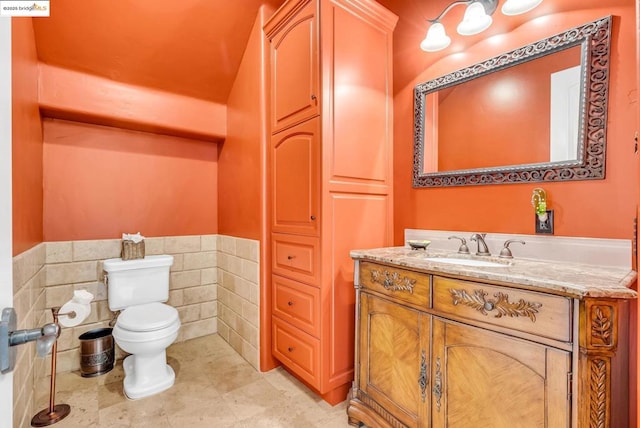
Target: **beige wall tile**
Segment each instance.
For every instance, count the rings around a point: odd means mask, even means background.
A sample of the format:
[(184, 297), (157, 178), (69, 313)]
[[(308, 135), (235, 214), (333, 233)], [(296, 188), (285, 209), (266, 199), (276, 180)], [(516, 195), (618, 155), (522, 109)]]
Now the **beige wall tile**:
[(218, 244), (219, 244), (218, 249), (223, 252), (232, 255), (236, 255), (236, 244), (237, 238), (221, 235)]
[(229, 335), (230, 329), (228, 325), (223, 321), (219, 318), (218, 317), (218, 322), (217, 326), (218, 330), (218, 334), (227, 342), (229, 341)]
[(173, 272), (181, 271), (184, 270), (184, 255), (182, 254), (173, 254), (173, 263), (171, 266), (170, 270)]
[(60, 242), (46, 242), (46, 263), (48, 264), (70, 262), (73, 260), (73, 256), (72, 241), (64, 241)]
[(181, 323), (186, 324), (184, 323), (189, 323), (195, 321), (200, 321), (200, 304), (193, 304), (195, 305), (182, 306), (178, 308), (177, 307)]
[(179, 237), (164, 237), (164, 249), (168, 254), (179, 253), (196, 252), (200, 251), (201, 236), (183, 236)]
[(204, 319), (205, 318), (216, 317), (217, 315), (218, 305), (216, 301), (211, 301), (213, 302), (205, 302), (200, 304), (200, 317)]
[(202, 284), (210, 284), (217, 283), (218, 281), (218, 270), (215, 266), (214, 268), (210, 268), (202, 269), (201, 272), (201, 280)]
[(238, 318), (238, 328), (237, 330), (239, 335), (246, 341), (253, 346), (256, 347), (258, 346), (258, 332), (257, 327), (252, 325), (246, 320), (242, 318)]
[(252, 286), (252, 284), (245, 280), (241, 278), (236, 278), (234, 285), (234, 292), (241, 298), (248, 301), (250, 298), (250, 293)]
[(242, 260), (242, 270), (241, 277), (255, 284), (259, 283), (259, 276), (260, 272), (258, 263), (247, 260)]
[(86, 261), (84, 262), (75, 262), (71, 263), (47, 265), (46, 282), (46, 286), (55, 285), (77, 283), (83, 282), (98, 281), (98, 269), (96, 261)]
[(72, 243), (73, 261), (101, 260), (120, 257), (121, 253), (121, 240), (112, 239), (110, 240), (99, 240), (73, 241)]
[(20, 255), (13, 257), (12, 261), (13, 283), (13, 292), (16, 293), (22, 288), (26, 281), (25, 276), (24, 257), (22, 253)]
[(72, 298), (73, 294), (73, 285), (62, 285), (60, 286), (53, 286), (47, 287), (45, 295), (45, 304), (46, 308), (50, 308), (62, 305)]
[(145, 238), (145, 255), (158, 255), (165, 254), (164, 249), (164, 237), (158, 237), (156, 238)]
[(197, 286), (201, 285), (201, 274), (200, 270), (193, 270), (189, 271), (183, 271), (171, 273), (170, 289), (179, 289), (189, 287)]
[(236, 242), (236, 254), (237, 256), (250, 261), (259, 262), (259, 241), (254, 240), (242, 239), (238, 239)]
[(245, 341), (242, 348), (242, 355), (245, 360), (258, 371), (260, 370), (259, 361), (259, 353), (257, 348), (251, 345)]
[(201, 250), (204, 251), (216, 251), (218, 248), (217, 243), (218, 239), (218, 235), (202, 235), (201, 238)]
[(207, 251), (209, 252), (187, 253), (184, 254), (184, 270), (197, 269), (214, 268), (216, 265), (216, 255), (214, 251)]
[(183, 289), (180, 289), (176, 290), (170, 290), (169, 295), (169, 299), (167, 303), (171, 306), (178, 307), (176, 306), (181, 306), (184, 304), (183, 293)]
[(213, 301), (215, 297), (216, 290), (214, 285), (205, 285), (196, 287), (186, 288), (183, 290), (184, 294), (183, 299), (184, 299), (183, 303), (186, 305), (195, 304), (208, 301)]
[(234, 256), (229, 256), (227, 259), (227, 266), (226, 270), (230, 273), (231, 273), (237, 276), (241, 276), (242, 274), (242, 259), (238, 257)]
[(260, 313), (258, 305), (252, 304), (251, 302), (245, 301), (242, 307), (242, 317), (254, 326), (259, 328), (259, 313)]
[(183, 340), (188, 340), (194, 338), (212, 334), (215, 334), (217, 331), (217, 321), (212, 318), (203, 320), (190, 323), (181, 326)]

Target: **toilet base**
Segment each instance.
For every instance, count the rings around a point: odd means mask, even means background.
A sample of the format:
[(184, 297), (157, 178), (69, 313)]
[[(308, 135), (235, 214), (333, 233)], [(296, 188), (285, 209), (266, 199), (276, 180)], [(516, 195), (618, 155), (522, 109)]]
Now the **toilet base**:
[(161, 354), (151, 357), (140, 355), (130, 355), (125, 358), (123, 362), (125, 377), (123, 384), (124, 388), (124, 393), (126, 397), (133, 400), (142, 398), (159, 393), (168, 389), (175, 383), (175, 371), (166, 362), (166, 356), (164, 350)]

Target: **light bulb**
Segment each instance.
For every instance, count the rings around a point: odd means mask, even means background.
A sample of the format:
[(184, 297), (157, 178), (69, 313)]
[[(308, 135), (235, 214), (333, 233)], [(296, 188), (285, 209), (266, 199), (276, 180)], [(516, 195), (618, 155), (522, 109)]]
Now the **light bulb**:
[(443, 25), (439, 22), (435, 22), (430, 26), (425, 38), (420, 44), (420, 48), (424, 51), (428, 52), (432, 52), (439, 51), (444, 49), (450, 45), (451, 41), (450, 37), (447, 36)]
[(457, 28), (457, 32), (462, 35), (468, 36), (477, 34), (487, 29), (492, 24), (492, 20), (491, 16), (487, 15), (483, 5), (478, 2), (473, 2), (467, 7), (462, 21)]
[(501, 10), (504, 15), (510, 16), (522, 14), (528, 12), (538, 6), (543, 0), (507, 0), (502, 6)]

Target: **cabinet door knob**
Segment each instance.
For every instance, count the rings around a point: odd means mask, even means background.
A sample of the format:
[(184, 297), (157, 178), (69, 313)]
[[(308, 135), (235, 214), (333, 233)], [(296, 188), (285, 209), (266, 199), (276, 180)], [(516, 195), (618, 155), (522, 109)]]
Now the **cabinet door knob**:
[(311, 94), (311, 100), (314, 100), (314, 102), (317, 98), (315, 94)]
[(295, 348), (293, 347), (289, 347), (287, 348), (288, 352), (293, 352)]
[(287, 258), (289, 260), (291, 260), (295, 258), (296, 257), (292, 255), (288, 255)]
[(316, 220), (316, 216), (312, 215), (311, 214), (310, 218), (313, 222), (314, 221)]
[(288, 301), (287, 305), (289, 306), (293, 306), (294, 304), (294, 302), (290, 300), (291, 301)]

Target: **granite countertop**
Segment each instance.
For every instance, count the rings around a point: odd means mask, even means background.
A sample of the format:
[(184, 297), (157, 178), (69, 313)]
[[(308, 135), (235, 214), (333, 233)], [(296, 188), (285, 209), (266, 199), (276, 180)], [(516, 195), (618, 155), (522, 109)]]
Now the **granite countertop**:
[[(448, 274), (475, 279), (509, 283), (548, 293), (566, 295), (577, 298), (590, 297), (637, 298), (637, 292), (629, 288), (635, 281), (637, 275), (635, 271), (624, 268), (561, 262), (553, 262), (519, 258), (507, 259), (495, 257), (480, 257), (430, 249), (422, 250), (413, 250), (407, 247), (388, 247), (363, 250), (352, 250), (350, 254), (353, 259), (375, 261), (425, 271), (436, 274)], [(490, 261), (506, 265), (498, 267), (487, 267), (469, 266), (425, 260), (429, 257), (459, 258)]]

